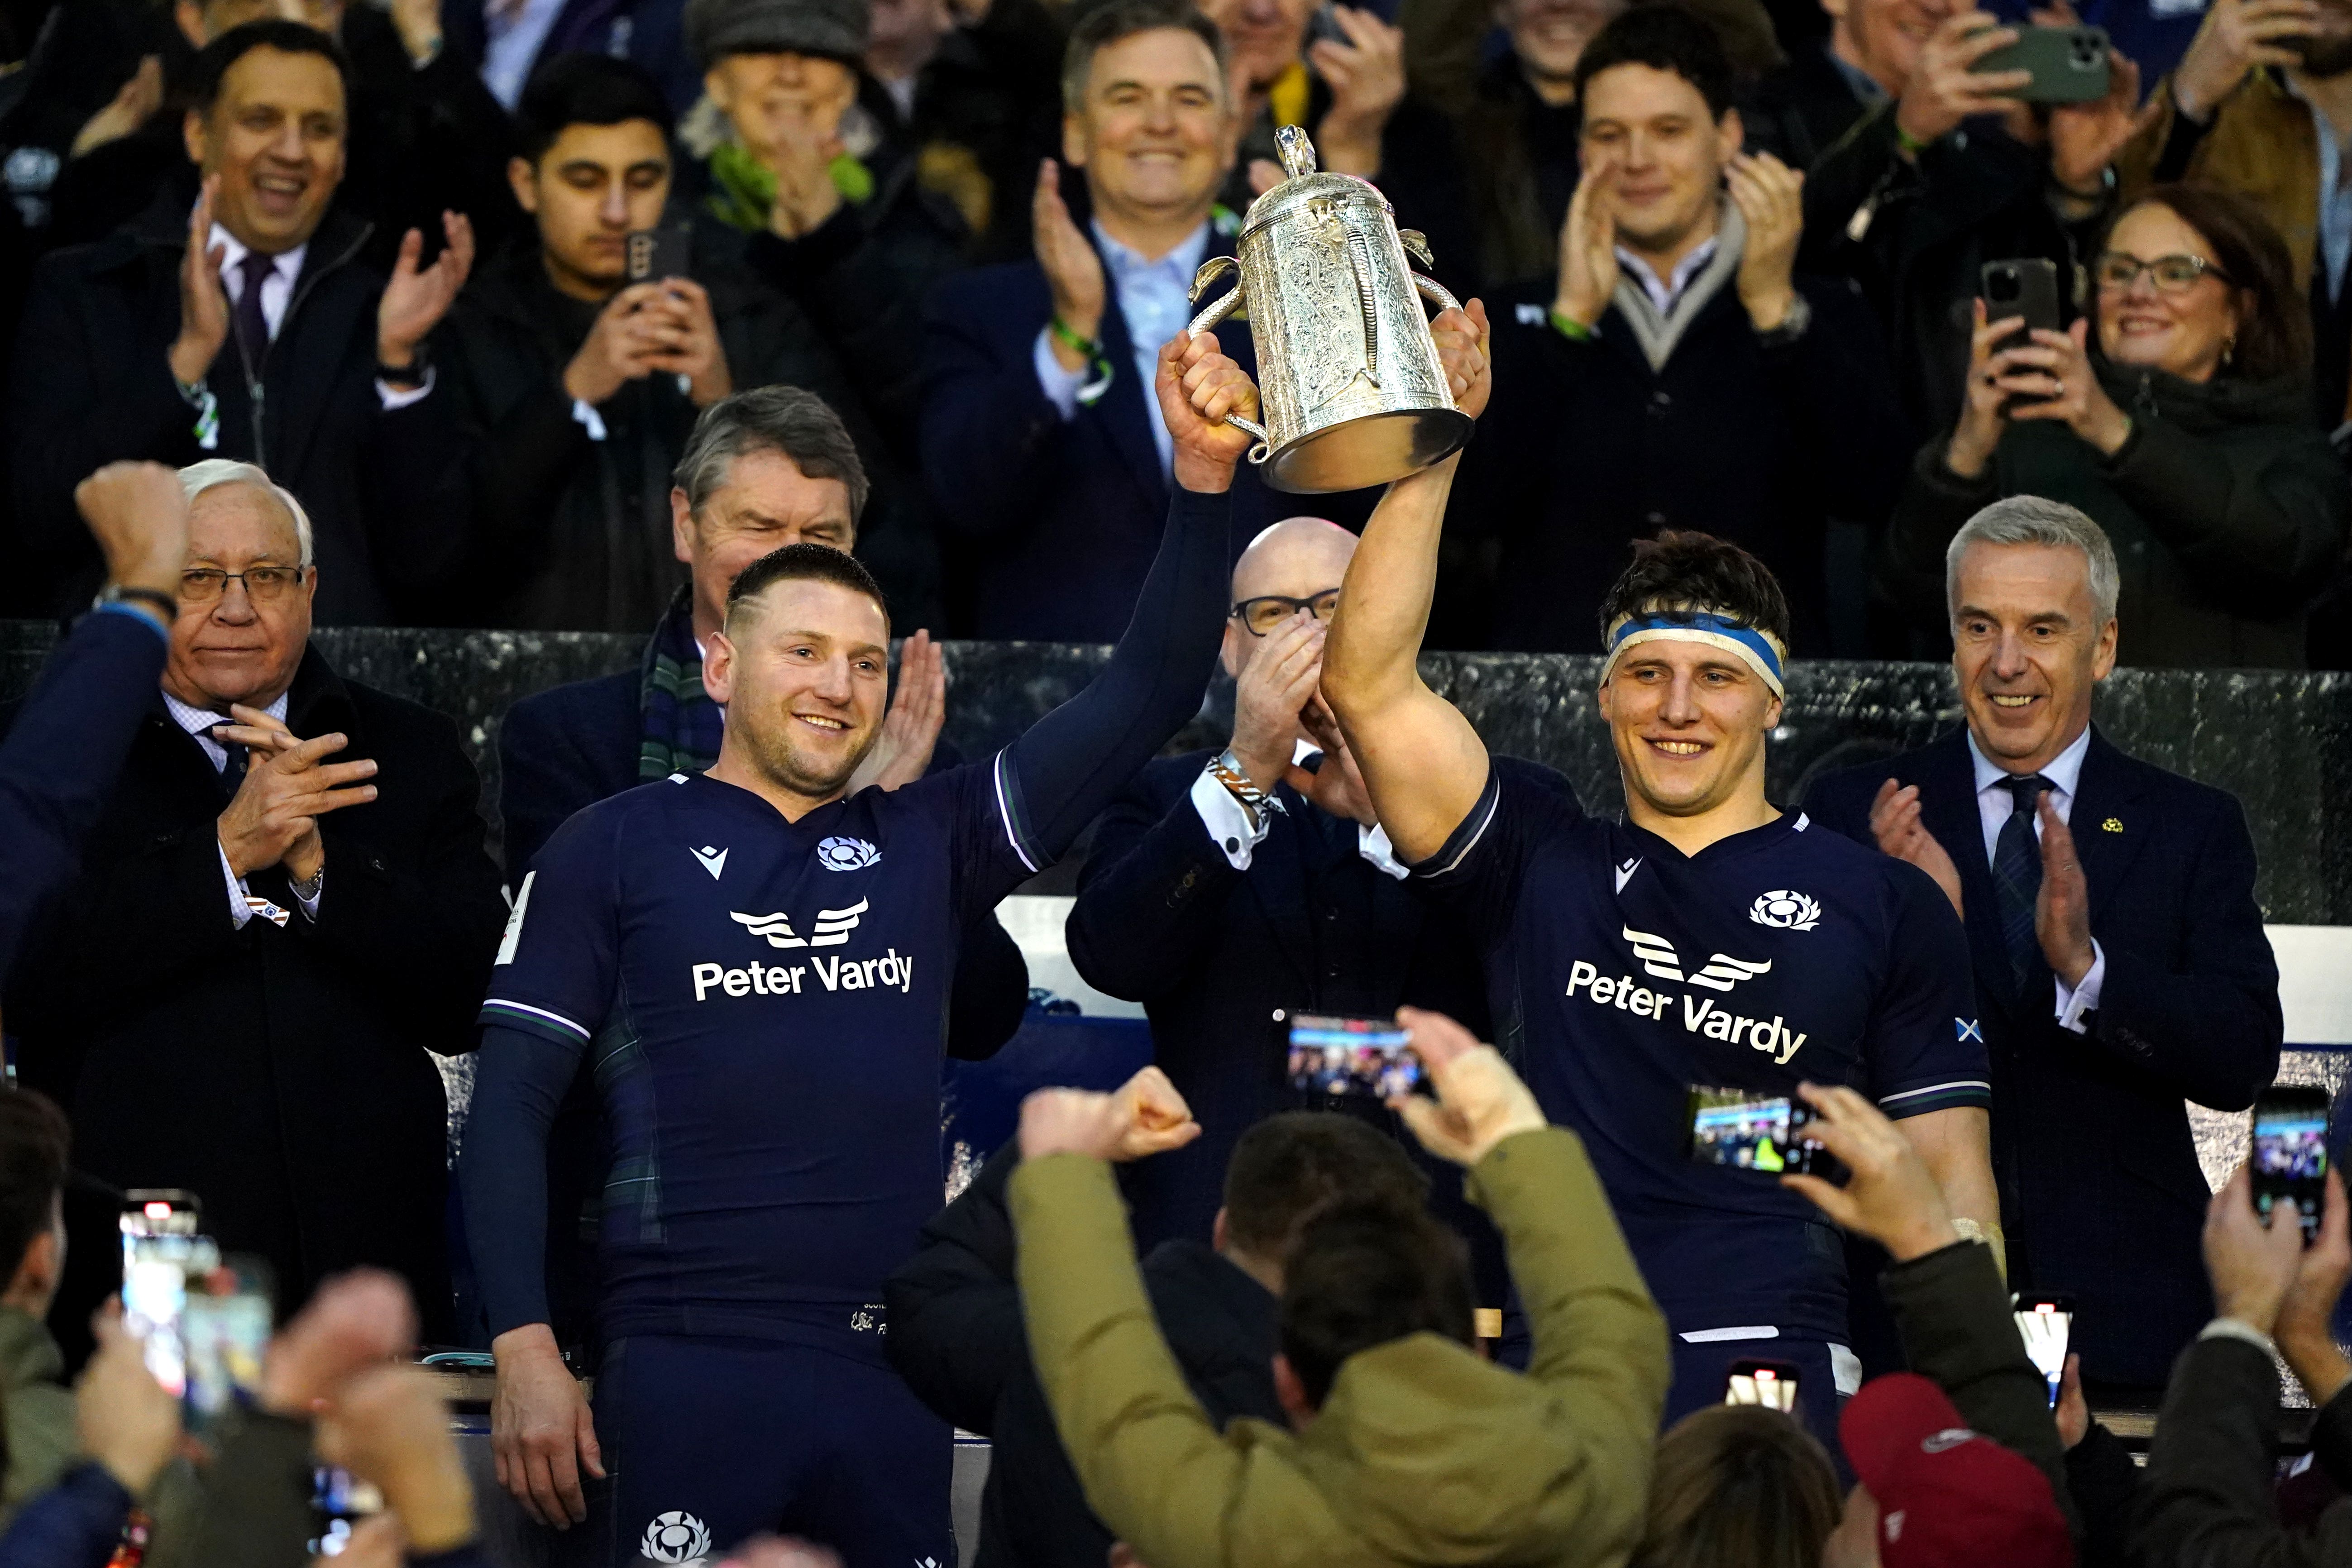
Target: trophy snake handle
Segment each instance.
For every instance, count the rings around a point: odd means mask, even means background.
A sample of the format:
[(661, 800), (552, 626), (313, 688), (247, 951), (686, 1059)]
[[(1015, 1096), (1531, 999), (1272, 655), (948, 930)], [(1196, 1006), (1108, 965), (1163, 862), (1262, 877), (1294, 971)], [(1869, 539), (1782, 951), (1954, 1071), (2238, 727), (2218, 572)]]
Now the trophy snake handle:
[(1357, 289), (1364, 339), (1366, 363), (1364, 374), (1374, 387), (1379, 388), (1378, 315), (1369, 238), (1360, 230), (1350, 229), (1347, 235), (1346, 248)]
[(1440, 310), (1460, 309), (1460, 301), (1444, 288), (1434, 280), (1418, 273), (1413, 272), (1411, 276), (1413, 286), (1422, 296), (1437, 306)]
[(1189, 324), (1188, 334), (1197, 335), (1209, 331), (1227, 318), (1244, 303), (1244, 289), (1238, 283), (1231, 291), (1200, 311)]

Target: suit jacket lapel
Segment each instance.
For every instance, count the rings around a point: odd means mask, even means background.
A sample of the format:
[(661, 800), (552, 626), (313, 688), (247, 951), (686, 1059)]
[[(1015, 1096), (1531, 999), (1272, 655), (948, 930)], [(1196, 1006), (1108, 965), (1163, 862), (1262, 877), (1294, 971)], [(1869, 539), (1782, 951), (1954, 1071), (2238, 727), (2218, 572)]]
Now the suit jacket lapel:
[[(347, 219), (324, 225), (306, 255), (264, 374), (267, 406), (261, 413), (264, 465), (284, 483), (301, 471), (309, 448), (345, 370), (343, 346), (354, 341), (361, 310), (373, 310), (374, 300), (365, 289), (335, 289), (330, 283), (331, 275), (350, 264), (370, 230)], [(366, 395), (375, 398), (372, 384)]]
[(1997, 894), (1984, 845), (1981, 818), (1977, 800), (1973, 763), (1963, 728), (1925, 752), (1917, 783), (1921, 791), (1923, 822), (1958, 868), (1962, 884), (1965, 923), (1974, 961), (1979, 1010), (2008, 1007), (2014, 987), (2008, 970)]
[(2089, 892), (2090, 915), (2095, 926), (2106, 900), (2145, 840), (2145, 823), (2135, 823), (2136, 814), (2127, 808), (2137, 794), (2124, 754), (2105, 741), (2094, 725), (2068, 822)]

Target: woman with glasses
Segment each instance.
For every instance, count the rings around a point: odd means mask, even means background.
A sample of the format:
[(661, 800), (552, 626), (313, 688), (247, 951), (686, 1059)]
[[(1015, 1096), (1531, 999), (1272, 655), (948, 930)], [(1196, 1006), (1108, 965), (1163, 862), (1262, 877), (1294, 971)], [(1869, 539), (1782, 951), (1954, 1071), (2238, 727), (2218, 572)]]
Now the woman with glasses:
[(1990, 321), (1979, 300), (1961, 413), (1955, 427), (1922, 448), (1891, 523), (1881, 574), (1904, 601), (1942, 616), (1945, 546), (1980, 507), (2010, 495), (2037, 495), (2079, 506), (2108, 531), (2122, 568), (2120, 658), (2141, 666), (2303, 667), (2307, 608), (2343, 562), (2352, 499), (2341, 463), (2309, 412), (2312, 325), (2283, 241), (2251, 203), (2218, 188), (2157, 187), (2116, 218), (2088, 269), (2089, 314), (2063, 331), (2030, 330), (2017, 317)]

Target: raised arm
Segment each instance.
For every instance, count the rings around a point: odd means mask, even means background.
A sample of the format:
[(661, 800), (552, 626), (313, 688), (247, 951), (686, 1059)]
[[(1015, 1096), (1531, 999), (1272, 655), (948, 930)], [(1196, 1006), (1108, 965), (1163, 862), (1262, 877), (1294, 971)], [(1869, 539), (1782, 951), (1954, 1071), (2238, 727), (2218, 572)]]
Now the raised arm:
[[(1380, 819), (1402, 859), (1417, 863), (1434, 855), (1477, 803), (1489, 773), (1486, 749), (1467, 719), (1421, 679), (1417, 661), (1433, 594), (1440, 535), (1459, 456), (1391, 484), (1373, 513), (1343, 581), (1340, 603), (1327, 642), (1320, 691), (1336, 714), (1362, 773)], [(1491, 386), (1488, 325), (1482, 302), (1473, 300), (1465, 310), (1443, 312), (1432, 324), (1457, 406), (1474, 418), (1484, 410)]]
[(1161, 347), (1155, 388), (1174, 447), (1174, 491), (1162, 542), (1126, 630), (1101, 673), (1075, 697), (1036, 722), (999, 760), (997, 779), (1007, 824), (1030, 869), (1037, 869), (1066, 853), (1084, 827), (1197, 710), (1216, 657), (1225, 615), (1230, 558), (1228, 490), (1251, 437), (1223, 422), (1225, 414), (1257, 415), (1257, 393), (1246, 375), (1206, 332), (1194, 339), (1181, 335)]

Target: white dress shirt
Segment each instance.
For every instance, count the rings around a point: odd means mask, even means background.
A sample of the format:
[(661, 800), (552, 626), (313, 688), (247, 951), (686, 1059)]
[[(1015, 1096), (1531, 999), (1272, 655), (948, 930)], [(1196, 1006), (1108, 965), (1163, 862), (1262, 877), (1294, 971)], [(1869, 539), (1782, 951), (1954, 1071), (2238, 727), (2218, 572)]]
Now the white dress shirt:
[[(1994, 863), (2000, 832), (2014, 811), (2015, 796), (2001, 783), (2012, 775), (1985, 756), (1971, 734), (1968, 736), (1987, 865)], [(2055, 1016), (2062, 1026), (2077, 1034), (2087, 1032), (2083, 1016), (2097, 1008), (2104, 974), (2104, 952), (2093, 939), (2093, 963), (2078, 986), (2070, 987), (2063, 976), (2056, 976)], [(2039, 773), (2054, 786), (2047, 793), (2055, 815), (2071, 827), (2071, 814), (2091, 735), (2088, 728)], [(2042, 831), (2038, 812), (2032, 824), (2038, 844)]]
[[(171, 716), (199, 745), (217, 774), (225, 771), (227, 762), (226, 749), (206, 731), (226, 720), (225, 715), (186, 704), (167, 691), (162, 693)], [(233, 869), (224, 846), (217, 846), (234, 929), (241, 930), (257, 913), (282, 927), (287, 921), (286, 912), (269, 900), (255, 895)], [(282, 694), (262, 710), (282, 724), (289, 708), (288, 695)], [(305, 916), (315, 922), (323, 889), (317, 898), (297, 899)]]
[[(1193, 234), (1155, 262), (1108, 237), (1097, 222), (1092, 230), (1130, 338), (1134, 364), (1164, 475), (1172, 469), (1172, 444), (1152, 392), (1160, 347), (1189, 323), (1194, 311), (1188, 290), (1209, 245), (1210, 225), (1204, 221)], [(1033, 348), (1033, 363), (1042, 390), (1066, 421), (1075, 416), (1079, 390), (1092, 374), (1092, 367), (1066, 371), (1054, 355), (1050, 328), (1041, 328)]]
[[(1250, 814), (1227, 788), (1204, 771), (1191, 789), (1190, 797), (1213, 841), (1236, 870), (1246, 871), (1252, 863), (1255, 847), (1267, 836), (1271, 826), (1270, 811), (1253, 825)], [(1408, 878), (1411, 870), (1395, 858), (1392, 846), (1382, 826), (1359, 824), (1359, 852), (1369, 864), (1400, 881)], [(1320, 754), (1320, 749), (1303, 738), (1295, 743), (1294, 764), (1303, 765), (1307, 759)]]
[(520, 5), (494, 3), (484, 7), (485, 47), (481, 76), (491, 95), (509, 112), (514, 110), (533, 63), (563, 7), (563, 0), (521, 0)]
[[(273, 257), (271, 271), (262, 279), (260, 306), (271, 342), (278, 336), (289, 306), (307, 251), (307, 243)], [(233, 315), (246, 285), (241, 266), (249, 249), (216, 221), (211, 227), (209, 244), (224, 251), (219, 276)], [(436, 372), (428, 364), (423, 384), (411, 388), (395, 388), (379, 379), (375, 384), (381, 405), (386, 412), (404, 408), (421, 400), (432, 391)]]

